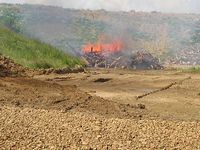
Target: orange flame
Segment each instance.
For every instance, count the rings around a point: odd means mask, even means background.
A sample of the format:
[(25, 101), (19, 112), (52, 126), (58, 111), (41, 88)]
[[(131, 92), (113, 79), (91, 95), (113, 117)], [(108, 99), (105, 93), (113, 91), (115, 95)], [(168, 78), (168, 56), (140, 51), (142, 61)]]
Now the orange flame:
[(117, 52), (122, 50), (123, 48), (123, 43), (120, 41), (115, 41), (109, 44), (103, 44), (99, 42), (99, 43), (92, 44), (88, 44), (83, 46), (82, 51), (86, 53), (91, 52), (104, 52), (102, 51), (107, 52)]

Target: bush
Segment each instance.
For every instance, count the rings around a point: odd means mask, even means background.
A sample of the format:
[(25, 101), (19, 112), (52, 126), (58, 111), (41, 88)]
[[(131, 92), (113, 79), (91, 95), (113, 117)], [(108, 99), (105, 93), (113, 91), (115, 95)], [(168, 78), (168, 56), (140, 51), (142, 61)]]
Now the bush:
[(21, 23), (20, 23), (22, 20), (19, 9), (12, 7), (8, 7), (5, 5), (4, 7), (0, 7), (1, 14), (0, 15), (0, 23), (7, 27), (8, 28), (18, 33), (21, 31)]

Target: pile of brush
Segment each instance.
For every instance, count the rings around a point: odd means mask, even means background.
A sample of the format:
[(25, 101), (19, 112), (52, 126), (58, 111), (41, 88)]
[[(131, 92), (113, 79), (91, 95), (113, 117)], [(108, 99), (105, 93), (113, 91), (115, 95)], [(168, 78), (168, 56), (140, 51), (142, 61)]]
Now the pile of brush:
[(153, 69), (157, 70), (165, 68), (160, 64), (159, 59), (158, 59), (154, 57), (149, 53), (144, 51), (139, 51), (128, 55), (121, 52), (108, 53), (96, 52), (91, 52), (85, 53), (83, 57), (84, 57), (89, 67), (109, 68), (118, 68), (137, 69)]
[(170, 58), (168, 62), (166, 63), (171, 64), (186, 65), (200, 65), (200, 45), (196, 45), (189, 47), (182, 50), (178, 51), (174, 57)]
[(139, 51), (135, 53), (133, 53), (133, 55), (131, 57), (131, 62), (132, 62), (131, 64), (132, 68), (139, 69), (160, 70), (165, 68), (161, 65), (161, 64), (158, 58), (154, 57), (151, 53), (144, 51)]

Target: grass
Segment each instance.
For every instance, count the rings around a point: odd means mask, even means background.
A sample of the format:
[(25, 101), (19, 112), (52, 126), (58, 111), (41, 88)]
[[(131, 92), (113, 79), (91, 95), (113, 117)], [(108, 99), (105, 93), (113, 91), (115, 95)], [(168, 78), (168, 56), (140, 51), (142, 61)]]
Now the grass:
[(182, 72), (189, 73), (200, 73), (200, 67), (189, 67), (191, 68), (183, 69), (182, 68)]
[(4, 55), (4, 56), (8, 56), (16, 62), (26, 67), (31, 68), (45, 68), (43, 69), (52, 68), (56, 69), (65, 68), (71, 68), (76, 66), (77, 65), (83, 66), (84, 65), (83, 61), (77, 58), (71, 56), (47, 44), (41, 43), (40, 41), (29, 39), (13, 32), (8, 29), (4, 27), (0, 26), (0, 53)]

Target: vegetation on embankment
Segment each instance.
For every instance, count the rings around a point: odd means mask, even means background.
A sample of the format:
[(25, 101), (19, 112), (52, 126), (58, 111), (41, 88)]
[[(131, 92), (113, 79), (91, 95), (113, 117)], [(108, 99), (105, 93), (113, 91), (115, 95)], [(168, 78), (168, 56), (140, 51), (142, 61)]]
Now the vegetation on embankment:
[(17, 63), (18, 63), (26, 67), (33, 68), (45, 68), (43, 69), (51, 68), (55, 68), (55, 69), (75, 67), (76, 65), (80, 65), (80, 66), (84, 65), (83, 61), (77, 58), (71, 56), (47, 44), (41, 43), (40, 41), (29, 39), (12, 31), (5, 27), (1, 26), (0, 27), (0, 53), (11, 58), (12, 59)]
[(200, 67), (189, 67), (191, 68), (183, 69), (182, 68), (182, 72), (187, 73), (200, 73)]

